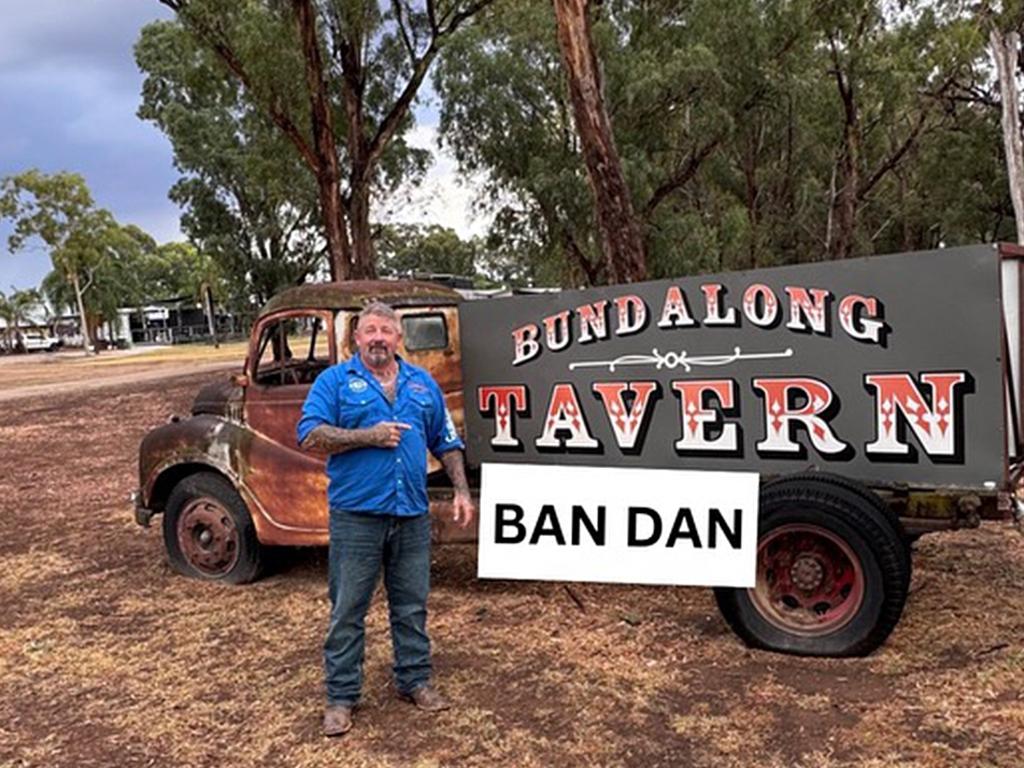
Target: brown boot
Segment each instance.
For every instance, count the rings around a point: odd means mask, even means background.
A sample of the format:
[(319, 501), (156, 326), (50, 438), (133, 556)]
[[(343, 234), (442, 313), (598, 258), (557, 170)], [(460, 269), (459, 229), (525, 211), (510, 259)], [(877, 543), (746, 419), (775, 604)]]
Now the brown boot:
[(342, 735), (350, 730), (352, 726), (352, 711), (351, 707), (340, 705), (333, 705), (327, 707), (325, 711), (323, 724), (324, 730), (324, 734), (329, 737), (333, 737)]
[(429, 684), (425, 684), (406, 694), (400, 694), (401, 698), (412, 703), (419, 709), (429, 712), (437, 712), (449, 709), (451, 705)]

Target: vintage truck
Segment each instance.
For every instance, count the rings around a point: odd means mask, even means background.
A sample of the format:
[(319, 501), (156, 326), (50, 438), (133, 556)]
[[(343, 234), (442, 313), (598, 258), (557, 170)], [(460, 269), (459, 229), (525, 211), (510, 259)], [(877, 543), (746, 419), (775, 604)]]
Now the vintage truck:
[[(456, 424), (466, 437), (473, 480), (482, 461), (508, 461), (711, 469), (737, 466), (760, 473), (762, 484), (756, 587), (748, 589), (715, 588), (722, 615), (748, 644), (779, 651), (823, 655), (863, 655), (881, 644), (900, 618), (911, 578), (910, 540), (925, 532), (976, 526), (982, 518), (1007, 519), (1019, 514), (1020, 384), (1022, 249), (986, 246), (556, 293), (551, 295), (465, 302), (455, 290), (424, 282), (383, 280), (307, 285), (286, 290), (264, 306), (253, 326), (248, 356), (238, 373), (198, 391), (190, 415), (155, 428), (141, 443), (135, 516), (143, 526), (162, 513), (166, 552), (175, 570), (199, 578), (242, 584), (259, 576), (266, 546), (327, 544), (324, 458), (298, 450), (294, 429), (308, 388), (322, 370), (353, 353), (352, 331), (360, 308), (376, 299), (395, 307), (404, 331), (401, 356), (433, 373)], [(475, 541), (475, 533), (451, 526), (447, 509), (452, 491), (432, 458), (429, 488), (437, 542)], [(737, 376), (710, 380), (692, 370), (744, 366), (759, 373), (745, 389)], [(676, 350), (685, 338), (685, 350), (636, 354), (636, 344)], [(593, 380), (601, 373), (615, 374), (612, 382)], [(848, 370), (850, 382), (831, 381)]]

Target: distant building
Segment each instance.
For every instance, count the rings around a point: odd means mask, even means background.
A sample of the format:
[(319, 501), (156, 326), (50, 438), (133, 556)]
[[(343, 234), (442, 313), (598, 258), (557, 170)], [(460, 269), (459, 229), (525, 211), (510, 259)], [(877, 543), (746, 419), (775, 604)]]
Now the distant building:
[[(165, 300), (152, 302), (142, 306), (120, 308), (113, 339), (107, 340), (115, 343), (142, 344), (168, 344), (185, 343), (209, 340), (210, 336), (208, 321), (202, 305), (190, 297), (178, 297)], [(231, 313), (215, 311), (215, 326), (218, 336), (226, 336), (245, 332), (242, 319)]]

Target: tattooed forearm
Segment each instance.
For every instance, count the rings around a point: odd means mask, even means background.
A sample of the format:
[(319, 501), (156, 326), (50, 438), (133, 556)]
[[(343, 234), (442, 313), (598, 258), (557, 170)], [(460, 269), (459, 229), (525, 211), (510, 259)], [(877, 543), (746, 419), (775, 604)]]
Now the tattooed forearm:
[(462, 450), (450, 450), (441, 455), (440, 460), (444, 467), (451, 481), (456, 494), (470, 495), (470, 492), (466, 476)]
[(313, 429), (302, 442), (300, 447), (304, 450), (325, 452), (330, 454), (341, 453), (351, 450), (378, 444), (379, 436), (375, 434), (375, 428), (348, 430), (322, 424)]

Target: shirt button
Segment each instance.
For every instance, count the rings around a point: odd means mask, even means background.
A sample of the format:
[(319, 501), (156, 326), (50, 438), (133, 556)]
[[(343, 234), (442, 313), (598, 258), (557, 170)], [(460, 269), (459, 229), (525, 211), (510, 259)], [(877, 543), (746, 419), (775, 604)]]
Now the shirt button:
[(402, 462), (401, 458), (399, 458), (395, 461), (400, 464), (401, 462), (402, 464)]

